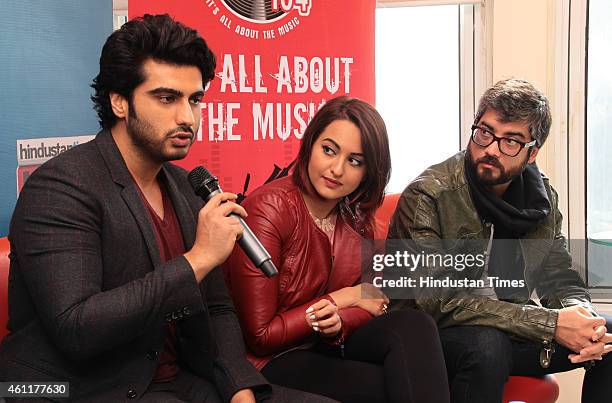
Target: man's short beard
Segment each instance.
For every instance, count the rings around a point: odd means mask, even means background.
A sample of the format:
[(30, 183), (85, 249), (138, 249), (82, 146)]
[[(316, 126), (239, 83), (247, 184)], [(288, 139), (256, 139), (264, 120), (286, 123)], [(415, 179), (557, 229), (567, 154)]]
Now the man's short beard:
[[(491, 187), (507, 183), (521, 175), (528, 163), (530, 152), (529, 150), (524, 162), (517, 168), (507, 172), (505, 168), (497, 158), (490, 156), (486, 156), (476, 161), (474, 161), (471, 151), (471, 147), (467, 146), (466, 154), (469, 164), (475, 175), (475, 176), (480, 184), (486, 187)], [(500, 172), (499, 177), (495, 178), (490, 175), (491, 171), (486, 169), (482, 175), (478, 170), (478, 164), (483, 162), (490, 164), (498, 168)]]
[[(128, 102), (129, 117), (126, 122), (126, 129), (133, 144), (144, 154), (145, 154), (154, 161), (161, 164), (168, 161), (182, 159), (187, 155), (180, 154), (168, 155), (163, 152), (163, 139), (156, 141), (154, 136), (155, 128), (147, 121), (139, 118), (132, 101), (130, 99)], [(184, 131), (193, 131), (189, 127), (180, 127)], [(172, 131), (164, 134), (164, 139), (172, 135)]]

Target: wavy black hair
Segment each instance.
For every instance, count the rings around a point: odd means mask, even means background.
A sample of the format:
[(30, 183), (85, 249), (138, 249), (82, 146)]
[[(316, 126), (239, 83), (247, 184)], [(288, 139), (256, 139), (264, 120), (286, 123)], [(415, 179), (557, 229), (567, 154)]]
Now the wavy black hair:
[(158, 15), (145, 14), (144, 16), (129, 21), (109, 36), (102, 50), (100, 58), (100, 72), (93, 80), (92, 87), (96, 92), (91, 98), (99, 118), (100, 126), (105, 129), (110, 129), (115, 125), (118, 119), (111, 109), (109, 93), (114, 92), (120, 94), (130, 101), (135, 88), (145, 80), (142, 68), (145, 61), (151, 59), (176, 65), (187, 66), (195, 66), (200, 70), (204, 86), (213, 79), (216, 62), (215, 56), (201, 36), (195, 30), (175, 21), (168, 14)]

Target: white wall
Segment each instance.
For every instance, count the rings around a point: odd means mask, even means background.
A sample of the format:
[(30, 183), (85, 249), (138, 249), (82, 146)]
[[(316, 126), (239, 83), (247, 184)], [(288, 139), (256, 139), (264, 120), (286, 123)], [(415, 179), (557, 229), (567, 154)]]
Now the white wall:
[[(518, 77), (530, 81), (545, 93), (550, 98), (553, 117), (553, 123), (549, 137), (538, 155), (537, 162), (543, 172), (547, 174), (560, 196), (560, 206), (565, 217), (568, 211), (567, 198), (567, 129), (565, 100), (567, 96), (566, 82), (567, 78), (567, 69), (564, 63), (567, 57), (567, 44), (564, 37), (564, 27), (567, 23), (568, 2), (564, 0), (487, 0), (484, 7), (493, 7), (493, 43), (492, 56), (493, 82), (510, 77)], [(567, 222), (565, 228), (567, 233)]]

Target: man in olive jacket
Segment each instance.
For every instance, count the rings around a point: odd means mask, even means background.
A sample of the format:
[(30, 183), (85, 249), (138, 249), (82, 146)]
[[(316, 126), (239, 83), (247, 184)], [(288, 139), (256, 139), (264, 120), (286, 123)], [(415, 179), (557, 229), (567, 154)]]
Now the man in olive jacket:
[[(504, 385), (509, 375), (540, 375), (568, 370), (583, 366), (587, 368), (583, 389), (583, 402), (609, 402), (612, 397), (612, 364), (606, 355), (611, 349), (612, 335), (607, 333), (606, 320), (596, 314), (583, 280), (571, 267), (571, 260), (561, 228), (562, 220), (556, 192), (535, 165), (535, 159), (550, 130), (551, 118), (548, 99), (525, 80), (510, 79), (499, 82), (485, 92), (480, 102), (467, 149), (436, 165), (429, 167), (404, 190), (390, 226), (388, 239), (400, 239), (414, 251), (442, 252), (451, 250), (454, 255), (482, 252), (484, 263), (479, 269), (452, 270), (446, 277), (483, 281), (479, 283), (454, 284), (449, 288), (437, 292), (427, 289), (427, 282), (416, 294), (416, 305), (437, 319), (444, 349), (453, 402), (486, 403), (501, 402)], [(427, 266), (420, 275), (440, 279), (440, 271)], [(529, 298), (536, 291), (540, 305)]]

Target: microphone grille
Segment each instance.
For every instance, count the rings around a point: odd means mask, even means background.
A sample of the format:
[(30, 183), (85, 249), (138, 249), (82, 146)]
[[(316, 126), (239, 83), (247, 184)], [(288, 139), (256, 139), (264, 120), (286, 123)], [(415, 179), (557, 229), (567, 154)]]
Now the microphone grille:
[(188, 175), (188, 179), (193, 189), (197, 191), (203, 183), (211, 179), (216, 180), (216, 179), (208, 170), (201, 166), (196, 166)]

